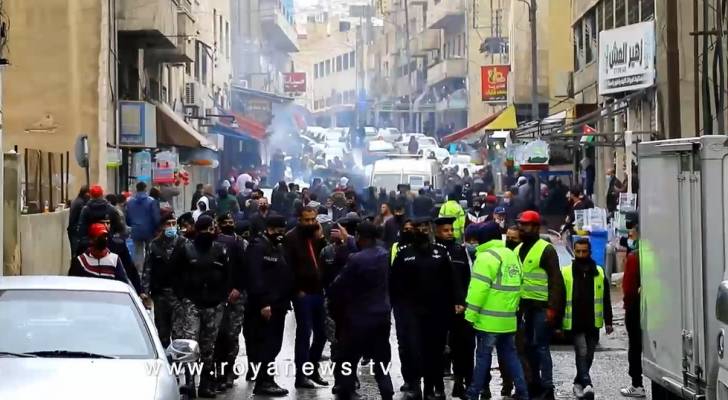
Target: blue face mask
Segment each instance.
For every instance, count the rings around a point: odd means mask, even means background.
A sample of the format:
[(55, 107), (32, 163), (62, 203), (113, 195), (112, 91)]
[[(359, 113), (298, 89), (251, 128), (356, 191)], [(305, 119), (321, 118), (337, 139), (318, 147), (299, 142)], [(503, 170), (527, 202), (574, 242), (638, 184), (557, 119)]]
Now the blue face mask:
[(177, 237), (178, 233), (178, 231), (176, 227), (168, 227), (170, 228), (165, 228), (164, 233), (167, 238), (173, 238)]

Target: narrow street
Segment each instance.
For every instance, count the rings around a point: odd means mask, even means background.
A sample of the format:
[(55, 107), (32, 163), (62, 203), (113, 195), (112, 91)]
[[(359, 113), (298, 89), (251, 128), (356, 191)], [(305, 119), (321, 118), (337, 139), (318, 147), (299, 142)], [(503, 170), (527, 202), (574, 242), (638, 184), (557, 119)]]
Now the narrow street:
[[(592, 370), (592, 376), (596, 393), (596, 399), (620, 399), (619, 389), (630, 383), (627, 373), (627, 337), (624, 325), (624, 313), (621, 307), (621, 289), (612, 287), (615, 333), (606, 337), (603, 332)], [(565, 345), (552, 346), (552, 354), (554, 365), (554, 376), (558, 399), (573, 399), (572, 388), (572, 381), (576, 371), (572, 347)], [(331, 392), (334, 377), (324, 376), (330, 383), (329, 387), (322, 387), (318, 389), (297, 391), (294, 387), (294, 376), (283, 376), (276, 379), (279, 384), (290, 391), (288, 399), (314, 400), (333, 399)], [(281, 353), (277, 359), (278, 364), (293, 363), (293, 348), (295, 340), (295, 320), (291, 311), (286, 322), (286, 332)], [(232, 390), (217, 398), (228, 400), (237, 400), (253, 398), (252, 391), (253, 385), (239, 378)], [(392, 379), (396, 391), (403, 383), (397, 351), (397, 340), (393, 329), (390, 342), (392, 347)], [(361, 380), (361, 389), (357, 392), (365, 399), (374, 399), (379, 398), (375, 380), (367, 375), (368, 369), (363, 370)], [(491, 385), (491, 391), (494, 395), (493, 399), (500, 399), (501, 381), (498, 375), (496, 357), (493, 357), (494, 365), (494, 379)], [(446, 392), (449, 399), (453, 380), (445, 378)], [(241, 342), (241, 353), (238, 363), (245, 363), (244, 346)], [(325, 355), (329, 354), (327, 345)], [(401, 398), (398, 394), (395, 399)]]

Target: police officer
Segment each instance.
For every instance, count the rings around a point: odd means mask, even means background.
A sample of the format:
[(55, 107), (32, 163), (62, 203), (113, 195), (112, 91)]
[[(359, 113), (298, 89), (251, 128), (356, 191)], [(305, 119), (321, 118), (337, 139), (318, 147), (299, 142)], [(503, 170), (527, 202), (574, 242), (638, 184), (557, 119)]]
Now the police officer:
[(248, 245), (247, 241), (236, 235), (235, 230), (235, 223), (231, 214), (223, 214), (217, 218), (219, 234), (216, 241), (226, 247), (232, 271), (232, 289), (227, 300), (216, 344), (216, 361), (220, 367), (218, 374), (218, 389), (223, 390), (229, 389), (237, 377), (234, 371), (234, 364), (239, 351), (239, 338), (242, 328), (244, 316), (245, 300), (244, 295), (247, 289), (248, 275), (245, 259), (245, 250)]
[[(404, 324), (405, 318), (400, 314), (406, 312), (406, 306), (397, 302), (395, 297), (391, 301), (395, 323), (398, 346), (398, 351), (400, 360), (409, 360), (407, 341), (409, 337), (408, 330), (408, 326)], [(394, 243), (391, 247), (390, 256), (390, 262), (392, 265), (400, 249), (412, 244), (415, 231), (412, 219), (408, 218), (404, 220), (401, 232), (399, 236), (399, 241)], [(405, 380), (404, 384), (400, 387), (400, 391), (407, 392), (410, 390), (407, 377), (411, 377), (410, 363), (401, 362), (401, 371)]]
[[(473, 370), (473, 358), (475, 346), (474, 333), (471, 326), (464, 318), (464, 314), (453, 314), (448, 336), (454, 374), (453, 397), (462, 397), (465, 392), (465, 387), (469, 386)], [(460, 293), (466, 293), (470, 280), (470, 262), (465, 247), (455, 241), (453, 233), (453, 224), (456, 218), (448, 217), (435, 218), (435, 242), (447, 248), (450, 255), (455, 272), (457, 274)], [(464, 298), (459, 300), (463, 302)]]
[(195, 224), (195, 238), (174, 250), (171, 265), (176, 265), (179, 271), (180, 284), (178, 288), (185, 317), (183, 328), (183, 338), (195, 340), (199, 342), (203, 366), (198, 393), (200, 397), (215, 398), (215, 389), (214, 374), (216, 369), (214, 363), (215, 345), (226, 302), (231, 292), (232, 273), (225, 246), (216, 242), (216, 230), (213, 219), (206, 215), (199, 217)]
[(288, 390), (281, 388), (275, 381), (270, 368), (281, 349), (283, 338), (285, 318), (290, 306), (294, 284), (293, 271), (284, 256), (283, 246), (286, 223), (285, 218), (277, 215), (269, 215), (266, 219), (266, 230), (250, 245), (246, 254), (250, 271), (251, 280), (248, 303), (245, 315), (249, 331), (244, 333), (252, 345), (246, 349), (251, 365), (259, 369), (253, 394), (277, 397), (288, 396)]
[[(528, 390), (515, 346), (515, 333), (517, 329), (517, 311), (520, 298), (523, 278), (520, 262), (514, 252), (506, 248), (501, 238), (501, 229), (496, 223), (488, 222), (478, 229), (478, 241), (477, 254), (467, 295), (467, 309), (465, 313), (465, 319), (473, 324), (477, 338), (477, 347), (476, 364), (471, 384), (464, 399), (477, 399), (481, 397), (481, 390), (488, 387), (490, 380), (490, 371), (493, 347), (497, 348), (499, 358), (504, 364), (516, 386), (516, 399), (528, 400)], [(482, 397), (490, 398), (490, 395)]]
[(393, 243), (390, 250), (390, 264), (393, 263), (396, 256), (400, 248), (412, 243), (413, 238), (414, 234), (414, 226), (411, 218), (405, 218), (402, 227), (401, 231), (399, 235), (399, 240)]
[(177, 221), (171, 214), (166, 221), (162, 221), (162, 231), (150, 244), (143, 267), (142, 280), (142, 292), (141, 297), (146, 305), (154, 304), (154, 314), (155, 324), (162, 344), (166, 349), (171, 342), (171, 338), (179, 338), (181, 334), (181, 322), (183, 316), (180, 309), (181, 304), (174, 290), (178, 270), (175, 265), (170, 262), (174, 250), (187, 240), (178, 235)]
[[(353, 214), (340, 219), (330, 234), (330, 243), (321, 252), (319, 265), (323, 268), (321, 272), (326, 300), (326, 335), (330, 343), (331, 361), (339, 362), (338, 327), (345, 313), (340, 303), (329, 289), (332, 283), (344, 267), (350, 254), (357, 251), (356, 242), (352, 234), (356, 232), (356, 228), (360, 221), (360, 216)], [(335, 383), (332, 391), (335, 395), (339, 389), (338, 385), (339, 381), (338, 377), (335, 373)]]
[(524, 211), (518, 219), (522, 242), (515, 251), (522, 263), (524, 280), (520, 310), (522, 325), (521, 329), (524, 338), (531, 378), (529, 391), (533, 397), (539, 396), (546, 400), (554, 399), (553, 368), (550, 350), (550, 341), (554, 331), (558, 326), (560, 317), (563, 312), (565, 287), (557, 253), (551, 244), (540, 238), (541, 217), (539, 213), (534, 211)]
[(442, 371), (443, 359), (448, 324), (454, 312), (462, 313), (465, 307), (460, 300), (464, 297), (459, 289), (458, 280), (447, 250), (444, 246), (433, 242), (431, 238), (431, 218), (420, 218), (413, 221), (415, 231), (412, 244), (400, 248), (391, 269), (391, 296), (399, 308), (397, 325), (404, 327), (407, 335), (400, 344), (407, 346), (405, 357), (402, 361), (406, 373), (405, 380), (409, 386), (404, 398), (417, 399), (422, 397), (421, 380), (424, 377), (424, 393), (427, 399), (445, 399)]
[[(379, 233), (377, 226), (369, 222), (362, 222), (357, 229), (356, 242), (360, 251), (352, 255), (341, 272), (330, 286), (330, 292), (334, 293), (345, 312), (344, 318), (339, 319), (337, 326), (340, 333), (340, 355), (338, 359), (337, 370), (340, 377), (340, 388), (338, 398), (344, 400), (351, 399), (355, 391), (355, 383), (356, 369), (362, 356), (370, 356), (374, 364), (375, 376), (382, 399), (389, 400), (393, 399), (393, 389), (390, 375), (385, 369), (391, 360), (391, 350), (389, 342), (391, 323), (391, 307), (389, 299), (389, 272), (388, 251), (376, 244)], [(350, 373), (346, 373), (347, 367)]]

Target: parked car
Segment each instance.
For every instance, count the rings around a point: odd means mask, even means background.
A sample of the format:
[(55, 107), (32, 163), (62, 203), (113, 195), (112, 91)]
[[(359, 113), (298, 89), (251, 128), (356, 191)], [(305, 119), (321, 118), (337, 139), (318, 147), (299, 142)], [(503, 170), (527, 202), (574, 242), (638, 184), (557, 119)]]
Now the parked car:
[[(49, 276), (23, 276), (19, 277), (0, 277), (0, 325), (3, 331), (0, 337), (0, 369), (4, 384), (0, 386), (0, 398), (5, 399), (146, 399), (165, 400), (180, 399), (180, 390), (176, 377), (169, 372), (170, 363), (151, 319), (133, 288), (122, 282), (92, 278)], [(197, 345), (193, 341), (179, 342), (171, 347), (191, 349)]]
[(368, 143), (366, 148), (362, 155), (362, 160), (364, 165), (371, 164), (376, 161), (384, 158), (388, 155), (397, 152), (393, 144), (382, 140), (373, 140)]
[(394, 142), (398, 140), (401, 135), (399, 129), (395, 128), (380, 128), (377, 135), (378, 139), (383, 140), (390, 142)]

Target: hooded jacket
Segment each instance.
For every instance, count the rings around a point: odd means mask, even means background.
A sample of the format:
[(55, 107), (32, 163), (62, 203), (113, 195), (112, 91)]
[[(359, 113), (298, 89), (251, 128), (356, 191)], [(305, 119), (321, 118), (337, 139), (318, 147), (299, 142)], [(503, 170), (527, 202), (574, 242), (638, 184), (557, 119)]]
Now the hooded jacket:
[(114, 232), (120, 232), (123, 228), (121, 222), (120, 215), (112, 205), (106, 200), (102, 198), (98, 198), (94, 199), (91, 199), (83, 208), (79, 217), (78, 232), (80, 238), (88, 238), (88, 229), (91, 224), (107, 220), (111, 220), (111, 230)]
[(132, 199), (127, 202), (127, 209), (126, 216), (127, 224), (131, 229), (131, 239), (138, 241), (151, 241), (154, 237), (160, 223), (160, 210), (159, 203), (152, 198), (145, 192), (137, 192)]

